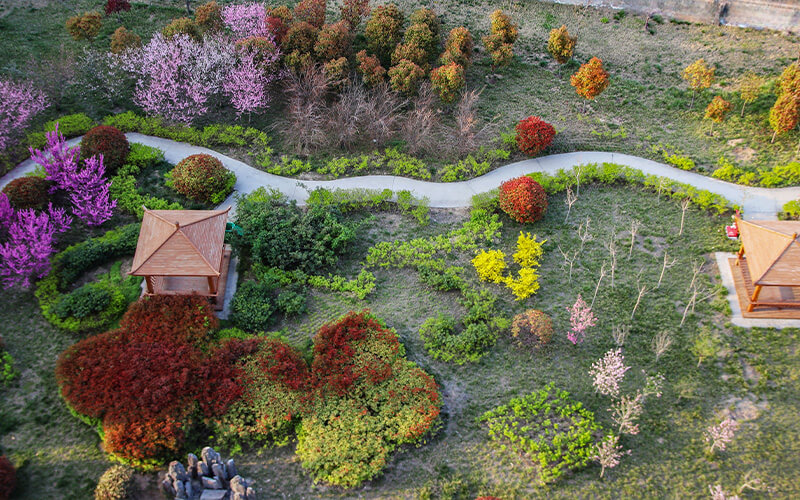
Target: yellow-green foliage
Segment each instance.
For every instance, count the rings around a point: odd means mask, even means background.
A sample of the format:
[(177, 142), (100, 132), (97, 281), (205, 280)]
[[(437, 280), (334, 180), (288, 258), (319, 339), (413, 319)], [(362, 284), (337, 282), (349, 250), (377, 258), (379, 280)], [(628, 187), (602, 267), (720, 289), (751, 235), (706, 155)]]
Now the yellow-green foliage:
[(542, 246), (547, 240), (537, 241), (536, 235), (532, 236), (528, 233), (520, 232), (517, 242), (517, 250), (513, 255), (513, 259), (520, 267), (517, 277), (510, 275), (502, 276), (506, 268), (505, 255), (501, 250), (482, 250), (472, 261), (480, 280), (506, 285), (512, 292), (518, 300), (526, 299), (537, 292), (539, 288), (537, 269), (540, 264), (539, 260), (543, 254)]

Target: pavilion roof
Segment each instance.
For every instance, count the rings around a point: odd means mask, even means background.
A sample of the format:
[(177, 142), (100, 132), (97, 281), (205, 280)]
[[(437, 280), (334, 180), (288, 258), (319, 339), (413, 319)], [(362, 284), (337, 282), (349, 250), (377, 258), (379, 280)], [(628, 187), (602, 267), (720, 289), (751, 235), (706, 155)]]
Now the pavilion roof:
[(771, 286), (800, 286), (800, 240), (798, 236), (800, 232), (800, 221), (747, 221), (736, 219), (739, 230), (742, 244), (745, 251), (747, 265), (754, 285)]
[(136, 250), (130, 274), (141, 276), (220, 276), (228, 209), (224, 210), (151, 210), (145, 209)]

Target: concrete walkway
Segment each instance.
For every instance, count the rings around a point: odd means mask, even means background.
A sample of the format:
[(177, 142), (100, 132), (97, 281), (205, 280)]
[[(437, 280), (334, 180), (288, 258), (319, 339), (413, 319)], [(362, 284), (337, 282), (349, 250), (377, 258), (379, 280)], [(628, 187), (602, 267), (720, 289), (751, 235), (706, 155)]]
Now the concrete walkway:
[[(559, 169), (568, 170), (582, 164), (607, 162), (621, 164), (651, 174), (667, 178), (718, 194), (741, 206), (747, 219), (775, 219), (778, 213), (786, 202), (800, 198), (800, 187), (778, 188), (763, 188), (737, 185), (642, 158), (624, 154), (604, 152), (578, 152), (546, 156), (522, 161), (498, 168), (480, 177), (466, 181), (449, 183), (435, 183), (394, 176), (378, 175), (344, 178), (328, 181), (302, 181), (269, 174), (213, 150), (161, 138), (134, 133), (127, 133), (129, 141), (159, 148), (164, 151), (166, 160), (173, 164), (192, 154), (205, 153), (216, 157), (237, 176), (235, 190), (243, 194), (262, 186), (276, 188), (302, 205), (307, 199), (309, 192), (318, 187), (331, 189), (344, 188), (390, 189), (394, 191), (407, 190), (418, 197), (428, 197), (431, 207), (466, 207), (470, 205), (472, 196), (496, 188), (504, 181), (533, 172), (556, 173)], [(12, 180), (34, 170), (36, 164), (27, 159), (0, 179), (0, 189)], [(66, 141), (71, 145), (79, 143), (80, 137)], [(232, 204), (231, 197), (222, 206)]]

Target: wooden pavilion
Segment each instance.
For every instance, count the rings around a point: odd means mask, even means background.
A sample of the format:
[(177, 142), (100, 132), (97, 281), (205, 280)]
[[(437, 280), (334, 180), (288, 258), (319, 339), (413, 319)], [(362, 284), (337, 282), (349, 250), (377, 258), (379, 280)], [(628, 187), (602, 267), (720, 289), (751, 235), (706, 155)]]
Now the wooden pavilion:
[(215, 304), (217, 311), (222, 309), (231, 251), (224, 243), (224, 238), (229, 208), (225, 210), (145, 210), (130, 274), (145, 277), (147, 295), (166, 294), (197, 294), (209, 297)]
[(780, 318), (800, 318), (800, 236), (800, 221), (745, 221), (737, 218), (736, 223), (738, 227), (741, 241), (741, 246), (736, 259), (731, 259), (731, 267), (738, 296), (743, 313), (747, 317)]

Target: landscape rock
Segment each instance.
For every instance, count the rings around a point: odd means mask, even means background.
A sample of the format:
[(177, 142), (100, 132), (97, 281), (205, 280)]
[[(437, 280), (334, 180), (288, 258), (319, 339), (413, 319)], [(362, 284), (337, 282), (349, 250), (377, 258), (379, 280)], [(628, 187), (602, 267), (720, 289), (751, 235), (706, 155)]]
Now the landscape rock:
[(233, 477), (238, 475), (238, 472), (235, 466), (234, 460), (233, 459), (229, 459), (226, 464), (227, 474), (229, 478), (233, 478)]
[(183, 482), (189, 479), (189, 477), (184, 466), (180, 462), (176, 461), (171, 461), (168, 467), (168, 475), (174, 480), (178, 481)]
[(197, 477), (197, 466), (199, 462), (198, 457), (192, 453), (187, 454), (187, 468), (192, 477)]
[(210, 475), (210, 470), (208, 466), (207, 466), (205, 462), (199, 462), (197, 466), (197, 474), (199, 477), (206, 476)]
[(238, 493), (246, 495), (247, 489), (247, 482), (241, 476), (237, 475), (230, 480), (230, 488), (234, 493)]
[(233, 459), (223, 460), (222, 456), (210, 447), (204, 447), (199, 457), (191, 453), (187, 454), (186, 468), (180, 461), (170, 462), (166, 471), (162, 473), (161, 488), (169, 499), (182, 500), (255, 500), (256, 493), (252, 486), (253, 482), (245, 479), (239, 475)]
[(247, 488), (246, 500), (257, 500), (255, 489), (251, 487)]
[(222, 485), (219, 479), (205, 476), (201, 478), (203, 487), (205, 489), (222, 489)]
[(231, 500), (246, 500), (246, 495), (244, 495), (240, 493), (233, 493), (231, 497)]
[(161, 485), (162, 489), (167, 496), (170, 497), (174, 496), (176, 493), (175, 489), (174, 489), (172, 480), (168, 477), (162, 481)]
[(218, 463), (213, 463), (212, 468), (213, 476), (218, 479), (221, 484), (224, 485), (226, 484), (226, 477), (224, 469), (222, 465)]
[(201, 458), (205, 464), (210, 470), (213, 459), (216, 453), (211, 447), (204, 447), (201, 451)]
[(186, 500), (187, 498), (185, 487), (184, 483), (180, 481), (177, 481), (173, 484), (175, 484), (176, 496), (175, 495), (176, 500), (180, 499), (181, 500)]
[(199, 500), (224, 500), (228, 494), (228, 492), (224, 490), (213, 490), (207, 489), (202, 492)]

